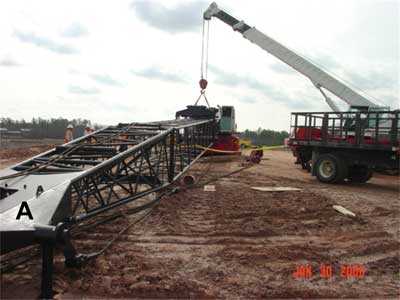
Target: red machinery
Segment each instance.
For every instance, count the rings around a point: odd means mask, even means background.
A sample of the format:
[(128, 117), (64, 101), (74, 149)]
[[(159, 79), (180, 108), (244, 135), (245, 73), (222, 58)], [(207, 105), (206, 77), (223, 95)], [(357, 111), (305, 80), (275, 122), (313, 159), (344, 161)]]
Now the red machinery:
[(217, 127), (217, 133), (215, 137), (214, 142), (209, 150), (206, 154), (210, 155), (213, 154), (240, 154), (240, 145), (239, 138), (235, 134), (235, 130), (236, 126), (235, 121), (234, 107), (230, 106), (223, 106), (218, 108), (209, 107), (198, 105), (189, 105), (187, 108), (176, 113), (176, 118), (204, 119), (215, 119)]
[(239, 139), (236, 135), (232, 134), (220, 134), (222, 133), (218, 134), (216, 139), (213, 145), (212, 144), (212, 149), (217, 151), (212, 151), (212, 150), (209, 152), (213, 152), (216, 154), (239, 154), (241, 153), (240, 148), (240, 144)]

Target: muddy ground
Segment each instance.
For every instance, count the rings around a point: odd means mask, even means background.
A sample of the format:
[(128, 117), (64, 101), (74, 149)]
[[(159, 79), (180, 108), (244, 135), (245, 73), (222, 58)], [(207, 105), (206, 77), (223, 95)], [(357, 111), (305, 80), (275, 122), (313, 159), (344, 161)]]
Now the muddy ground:
[[(0, 149), (4, 150), (5, 149), (13, 149), (17, 151), (21, 149), (40, 146), (52, 145), (61, 144), (63, 143), (63, 139), (46, 138), (40, 139), (35, 139), (23, 137), (21, 137), (5, 138), (4, 136), (0, 136)], [(2, 152), (1, 150), (0, 153)]]
[(34, 145), (29, 145), (24, 147), (14, 148), (0, 148), (0, 170), (8, 166), (16, 164), (21, 161), (26, 159), (37, 155), (43, 152), (55, 147), (55, 144), (40, 144), (38, 143)]
[[(208, 184), (215, 185), (215, 192), (206, 192), (202, 186), (195, 188), (182, 187), (180, 192), (164, 199), (153, 210), (149, 216), (131, 227), (103, 254), (80, 269), (68, 269), (64, 267), (60, 253), (56, 256), (54, 288), (61, 299), (110, 297), (115, 298), (342, 298), (399, 298), (400, 278), (400, 209), (398, 177), (378, 175), (366, 184), (325, 185), (318, 182), (294, 163), (289, 151), (268, 151), (261, 163), (228, 177), (225, 177)], [(38, 295), (40, 284), (40, 260), (36, 259), (1, 277), (2, 298), (30, 298)], [(128, 216), (79, 235), (75, 240), (76, 247), (83, 253), (99, 250), (122, 229), (138, 216)], [(192, 167), (191, 172), (201, 184), (241, 168), (242, 159), (219, 158), (214, 160), (206, 159)], [(297, 187), (302, 191), (273, 192), (253, 191), (252, 186), (274, 186)], [(337, 203), (356, 213), (356, 218), (347, 217), (331, 209)], [(322, 277), (320, 271), (321, 264), (332, 267), (332, 276)], [(311, 271), (294, 276), (294, 272), (302, 266)], [(342, 273), (346, 265), (359, 272)]]

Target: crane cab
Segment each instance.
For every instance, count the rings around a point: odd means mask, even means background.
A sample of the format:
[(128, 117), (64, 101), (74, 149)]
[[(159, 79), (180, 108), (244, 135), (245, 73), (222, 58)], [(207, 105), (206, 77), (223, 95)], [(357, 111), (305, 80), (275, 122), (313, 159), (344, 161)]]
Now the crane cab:
[(235, 110), (233, 106), (224, 106), (220, 107), (220, 114), (219, 129), (220, 133), (225, 134), (231, 134), (235, 132), (236, 130), (235, 114)]
[(217, 135), (216, 139), (213, 144), (212, 149), (217, 150), (209, 154), (240, 154), (240, 147), (239, 138), (235, 135), (236, 129), (235, 114), (235, 110), (233, 106), (223, 106), (219, 107), (219, 111), (218, 115), (219, 121), (219, 131)]
[(204, 106), (190, 105), (187, 108), (176, 113), (176, 119), (182, 118), (201, 119), (215, 119), (218, 123), (218, 130), (213, 144), (210, 150), (206, 152), (207, 155), (226, 154), (240, 154), (240, 147), (239, 138), (235, 135), (236, 129), (235, 114), (235, 110), (233, 106), (224, 106), (216, 108), (208, 108)]

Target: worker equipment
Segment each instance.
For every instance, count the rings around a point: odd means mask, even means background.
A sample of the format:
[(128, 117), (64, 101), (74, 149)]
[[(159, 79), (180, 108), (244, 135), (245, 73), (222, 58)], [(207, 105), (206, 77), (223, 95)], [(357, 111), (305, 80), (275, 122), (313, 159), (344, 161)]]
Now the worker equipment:
[(72, 125), (68, 125), (66, 130), (65, 132), (64, 139), (64, 143), (67, 143), (73, 140), (73, 127)]

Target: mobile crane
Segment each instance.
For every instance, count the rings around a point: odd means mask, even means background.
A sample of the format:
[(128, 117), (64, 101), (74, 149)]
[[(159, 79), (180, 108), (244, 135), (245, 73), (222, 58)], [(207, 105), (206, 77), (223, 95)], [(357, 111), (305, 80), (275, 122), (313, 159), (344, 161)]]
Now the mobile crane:
[[(371, 178), (373, 169), (396, 170), (399, 165), (399, 111), (392, 111), (387, 107), (377, 105), (317, 66), (260, 31), (237, 19), (221, 9), (213, 2), (203, 14), (204, 23), (214, 17), (231, 26), (233, 30), (239, 32), (247, 39), (308, 78), (323, 96), (326, 102), (334, 112), (320, 113), (293, 113), (294, 122), (291, 126), (291, 136), (289, 142), (293, 152), (305, 169), (312, 164), (312, 172), (320, 181), (330, 183), (340, 182), (346, 179), (355, 182), (365, 182)], [(341, 112), (337, 106), (327, 95), (325, 90), (330, 92), (349, 105), (349, 112)]]
[(247, 39), (291, 67), (311, 80), (314, 86), (318, 89), (325, 99), (327, 103), (333, 111), (340, 111), (336, 104), (328, 96), (323, 89), (325, 89), (332, 93), (345, 102), (353, 109), (360, 110), (370, 109), (375, 110), (379, 109), (380, 107), (326, 72), (309, 61), (255, 28), (250, 26), (243, 21), (240, 21), (221, 9), (220, 9), (214, 1), (203, 14), (204, 20), (208, 21), (215, 17), (233, 28), (233, 30), (240, 33)]

